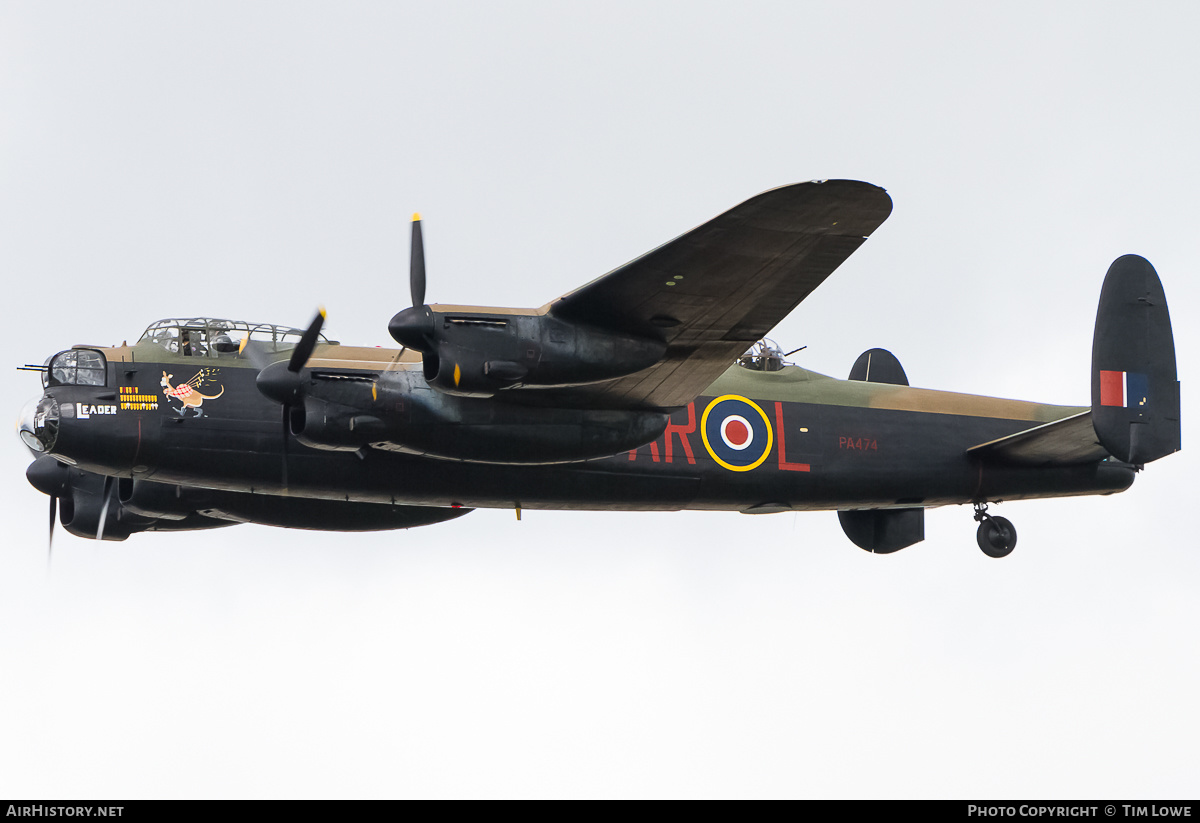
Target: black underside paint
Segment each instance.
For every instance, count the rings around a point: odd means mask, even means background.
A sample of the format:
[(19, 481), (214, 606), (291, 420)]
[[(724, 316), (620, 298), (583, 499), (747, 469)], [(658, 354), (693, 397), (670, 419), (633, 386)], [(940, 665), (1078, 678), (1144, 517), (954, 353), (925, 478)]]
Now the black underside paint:
[[(1129, 486), (1133, 474), (1122, 465), (1102, 463), (1056, 469), (993, 465), (966, 456), (967, 447), (1029, 428), (1030, 421), (828, 405), (757, 401), (771, 425), (772, 443), (760, 464), (745, 472), (721, 467), (705, 447), (698, 419), (709, 398), (698, 398), (691, 408), (675, 412), (665, 435), (635, 451), (581, 463), (554, 465), (485, 465), (366, 449), (361, 453), (310, 448), (291, 440), (288, 447), (288, 496), (334, 500), (434, 506), (556, 508), (607, 510), (742, 510), (766, 506), (776, 511), (903, 507), (1117, 491)], [(90, 420), (90, 434), (109, 426), (112, 437), (87, 437), (87, 444), (102, 444), (106, 452), (87, 456), (83, 438), (63, 427), (62, 440), (75, 450), (81, 468), (130, 471), (147, 480), (263, 494), (282, 494), (282, 447), (277, 408), (248, 386), (235, 385), (253, 373), (230, 369), (223, 401), (210, 403), (205, 416), (182, 415), (169, 408)]]
[[(672, 414), (663, 434), (637, 449), (586, 462), (524, 465), (455, 461), (367, 447), (357, 451), (313, 447), (288, 434), (285, 488), (282, 408), (254, 388), (254, 369), (224, 367), (204, 404), (190, 408), (162, 394), (155, 408), (146, 403), (147, 385), (180, 364), (124, 366), (118, 389), (66, 385), (49, 390), (60, 404), (88, 408), (89, 416), (62, 419), (55, 450), (77, 460), (78, 488), (62, 497), (64, 514), (74, 505), (73, 530), (85, 537), (98, 521), (104, 473), (121, 476), (119, 501), (110, 511), (105, 536), (115, 540), (140, 530), (208, 528), (239, 522), (345, 531), (404, 528), (441, 522), (478, 507), (633, 511), (714, 510), (757, 512), (839, 510), (868, 550), (889, 552), (920, 538), (923, 530), (912, 513), (936, 505), (1123, 491), (1133, 480), (1131, 467), (1110, 461), (1058, 468), (1012, 466), (967, 455), (968, 447), (1028, 429), (1035, 421), (746, 398), (739, 395), (700, 397)], [(446, 423), (453, 438), (494, 437), (487, 415)], [(114, 407), (113, 396), (142, 398), (142, 406)], [(370, 392), (370, 385), (348, 381), (345, 391)], [(394, 412), (389, 425), (404, 425), (406, 408)]]

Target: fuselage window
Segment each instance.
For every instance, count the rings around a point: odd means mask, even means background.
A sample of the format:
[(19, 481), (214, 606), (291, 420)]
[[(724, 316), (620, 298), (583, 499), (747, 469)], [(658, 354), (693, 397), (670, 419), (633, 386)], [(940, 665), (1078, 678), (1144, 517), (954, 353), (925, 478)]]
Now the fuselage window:
[(180, 333), (180, 341), (179, 350), (185, 356), (207, 356), (207, 350), (205, 344), (206, 333), (204, 329), (193, 329), (183, 328)]
[(106, 386), (106, 361), (100, 353), (89, 350), (75, 349), (59, 353), (52, 359), (48, 373), (48, 385), (77, 385)]

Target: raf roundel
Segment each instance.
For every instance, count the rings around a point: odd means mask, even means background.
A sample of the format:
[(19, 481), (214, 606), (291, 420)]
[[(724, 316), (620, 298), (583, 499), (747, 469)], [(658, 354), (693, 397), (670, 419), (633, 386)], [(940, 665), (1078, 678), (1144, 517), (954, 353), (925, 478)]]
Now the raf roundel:
[(746, 398), (736, 395), (725, 395), (712, 400), (704, 411), (701, 422), (701, 432), (704, 446), (716, 463), (731, 471), (749, 471), (762, 464), (769, 453), (773, 443), (773, 433), (767, 416), (758, 405)]

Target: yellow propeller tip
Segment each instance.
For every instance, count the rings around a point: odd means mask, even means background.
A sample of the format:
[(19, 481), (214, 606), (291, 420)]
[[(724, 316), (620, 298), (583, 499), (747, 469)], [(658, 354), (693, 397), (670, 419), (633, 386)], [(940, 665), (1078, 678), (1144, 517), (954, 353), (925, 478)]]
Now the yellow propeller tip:
[(323, 305), (318, 308), (319, 315), (324, 319), (327, 317), (326, 309)]
[(414, 213), (412, 219), (413, 222), (418, 222), (422, 219), (419, 213)]

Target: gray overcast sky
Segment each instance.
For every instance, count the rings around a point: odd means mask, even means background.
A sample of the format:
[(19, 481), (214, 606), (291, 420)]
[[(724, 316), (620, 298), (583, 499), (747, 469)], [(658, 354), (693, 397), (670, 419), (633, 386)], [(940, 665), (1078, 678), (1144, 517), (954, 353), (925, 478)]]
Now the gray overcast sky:
[[(1192, 3), (433, 3), (0, 3), (0, 262), (9, 294), (2, 360), (15, 367), (76, 343), (118, 344), (161, 316), (205, 314), (301, 325), (324, 302), (330, 335), (350, 344), (390, 344), (385, 323), (407, 301), (408, 215), (425, 216), (430, 301), (538, 306), (769, 187), (812, 178), (853, 177), (886, 186), (896, 203), (892, 219), (772, 335), (810, 368), (843, 377), (862, 349), (888, 346), (920, 386), (1065, 403), (1087, 403), (1091, 330), (1103, 272), (1117, 255), (1137, 251), (1157, 265), (1172, 305), (1185, 413), (1196, 409), (1197, 322), (1197, 6)], [(1002, 505), (1022, 539), (1006, 561), (982, 556), (966, 506), (930, 512), (925, 542), (891, 557), (872, 557), (846, 541), (833, 515), (537, 513), (485, 512), (414, 532), (344, 536), (250, 527), (96, 545), (59, 532), (51, 578), (45, 568), (46, 499), (23, 480), (28, 454), (10, 437), (2, 508), (8, 536), (0, 550), (0, 797), (694, 795), (1193, 798), (1200, 792), (1198, 627), (1194, 449), (1155, 463), (1123, 496)], [(32, 375), (10, 371), (1, 396), (11, 414), (41, 389)]]

